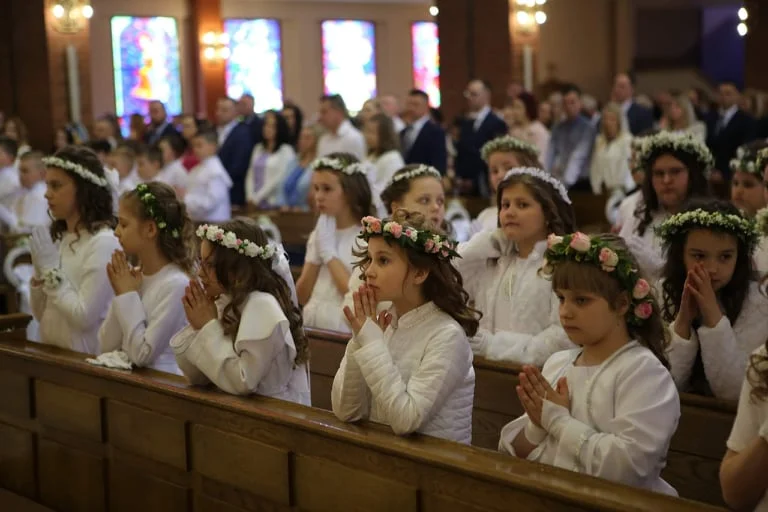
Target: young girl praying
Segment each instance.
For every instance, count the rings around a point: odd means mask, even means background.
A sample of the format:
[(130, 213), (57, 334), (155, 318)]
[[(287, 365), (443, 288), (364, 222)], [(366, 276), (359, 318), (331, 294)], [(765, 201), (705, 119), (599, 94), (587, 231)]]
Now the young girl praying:
[(546, 172), (536, 168), (516, 168), (509, 171), (498, 186), (497, 195), (500, 227), (478, 233), (469, 241), (459, 246), (460, 259), (454, 264), (461, 273), (475, 307), (483, 313), (478, 332), (471, 340), (473, 353), (489, 359), (512, 361), (540, 366), (556, 351), (573, 348), (559, 322), (557, 298), (554, 294), (550, 283), (537, 273), (542, 264), (548, 232), (563, 235), (575, 229), (574, 215), (571, 203), (564, 185)]
[(347, 291), (354, 258), (352, 253), (359, 230), (359, 219), (373, 213), (371, 191), (364, 168), (353, 155), (344, 153), (333, 153), (315, 161), (313, 165), (312, 184), (316, 209), (320, 215), (316, 226), (308, 239), (305, 261), (301, 274), (296, 285), (299, 303), (304, 304), (304, 326), (346, 332), (350, 332), (341, 311), (344, 295)]
[(657, 303), (634, 258), (621, 239), (612, 235), (589, 236), (576, 233), (564, 236), (551, 235), (542, 274), (549, 276), (560, 303), (560, 319), (571, 340), (580, 347), (551, 355), (541, 371), (532, 366), (524, 366), (516, 392), (526, 413), (502, 428), (499, 450), (523, 458), (675, 496), (677, 492), (660, 477), (670, 443), (680, 416), (679, 396), (669, 372), (665, 352), (667, 338)]
[(743, 217), (735, 207), (724, 201), (691, 201), (684, 211), (671, 217), (660, 226), (659, 235), (663, 241), (667, 259), (662, 273), (663, 307), (665, 320), (671, 323), (672, 341), (669, 352), (672, 374), (680, 390), (731, 400), (737, 399), (749, 355), (765, 341), (768, 330), (768, 303), (755, 278), (752, 256), (758, 237), (754, 222)]
[[(182, 303), (187, 285), (194, 274), (193, 245), (193, 228), (185, 207), (170, 186), (157, 181), (138, 185), (136, 189), (122, 196), (119, 202), (118, 223), (115, 233), (122, 247), (122, 251), (116, 251), (106, 269), (115, 297), (110, 306), (106, 318), (99, 331), (100, 353), (123, 350), (131, 363), (139, 367), (148, 367), (171, 373), (179, 373), (174, 354), (169, 345), (170, 338), (187, 324)], [(139, 261), (139, 268), (134, 268), (127, 262), (130, 255)]]
[(68, 146), (60, 150), (52, 157), (45, 157), (47, 190), (45, 195), (53, 221), (50, 227), (36, 227), (32, 234), (30, 246), (35, 275), (31, 282), (31, 306), (34, 317), (40, 322), (40, 341), (87, 354), (96, 354), (98, 349), (98, 330), (104, 319), (113, 295), (105, 267), (120, 244), (112, 231), (115, 224), (113, 204), (113, 192), (118, 186), (117, 172), (105, 170), (94, 151), (83, 147)]
[[(354, 293), (354, 308), (344, 307), (344, 313), (354, 332), (332, 385), (332, 410), (343, 421), (369, 420), (387, 424), (399, 435), (418, 432), (467, 444), (471, 443), (472, 409), (475, 378), (467, 336), (472, 336), (477, 329), (479, 313), (468, 306), (468, 297), (463, 288), (461, 277), (451, 264), (450, 259), (455, 256), (454, 245), (419, 214), (398, 209), (391, 219), (364, 218), (360, 237), (367, 242), (367, 249), (357, 253), (362, 259), (357, 265), (364, 270), (366, 284)], [(391, 301), (394, 310), (377, 315), (376, 306), (379, 301)]]
[(175, 335), (171, 342), (179, 367), (192, 384), (204, 384), (211, 382), (227, 393), (242, 395), (253, 393), (307, 405), (311, 403), (307, 369), (308, 357), (308, 343), (303, 331), (301, 314), (291, 298), (290, 286), (276, 270), (280, 249), (269, 242), (264, 232), (251, 219), (235, 219), (219, 226), (205, 225), (198, 227), (196, 234), (202, 241), (200, 247), (201, 268), (199, 273), (202, 284), (191, 280), (182, 301), (189, 325)]

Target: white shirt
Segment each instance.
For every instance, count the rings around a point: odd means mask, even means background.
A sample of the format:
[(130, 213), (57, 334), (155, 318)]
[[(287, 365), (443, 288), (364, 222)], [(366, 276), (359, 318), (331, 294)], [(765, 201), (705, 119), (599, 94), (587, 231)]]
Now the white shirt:
[[(663, 255), (661, 238), (655, 235), (655, 228), (665, 221), (669, 214), (663, 211), (657, 211), (652, 214), (651, 221), (642, 236), (638, 235), (638, 228), (641, 220), (634, 214), (622, 225), (619, 235), (624, 239), (628, 247), (637, 260), (646, 277), (653, 282), (658, 280), (665, 261)], [(636, 206), (640, 206), (643, 199), (639, 199)]]
[(734, 105), (724, 111), (721, 110), (722, 122), (720, 125), (720, 129), (725, 128), (739, 109), (738, 105)]
[(218, 138), (218, 146), (221, 147), (225, 142), (227, 138), (234, 128), (239, 124), (239, 120), (236, 119), (225, 125), (217, 128)]
[(45, 198), (46, 188), (46, 184), (41, 181), (34, 184), (32, 188), (28, 189), (21, 187), (13, 199), (12, 205), (10, 209), (0, 204), (0, 222), (4, 223), (12, 233), (27, 233), (37, 226), (45, 226), (49, 225), (51, 221), (49, 216), (47, 202)]
[(267, 155), (262, 186), (259, 190), (254, 190), (254, 171), (253, 167), (256, 161), (263, 156), (266, 150), (261, 142), (253, 149), (245, 183), (247, 200), (251, 203), (258, 205), (265, 200), (269, 206), (278, 206), (279, 189), (290, 171), (289, 166), (296, 157), (294, 149), (288, 144), (284, 144), (276, 151)]
[(115, 297), (108, 310), (106, 318), (99, 331), (99, 353), (121, 350), (125, 352), (132, 363), (138, 367), (147, 367), (166, 372), (180, 374), (173, 352), (169, 346), (170, 338), (188, 324), (182, 302), (190, 277), (175, 264), (168, 264), (153, 275), (143, 277), (140, 291), (126, 293)]
[(13, 208), (13, 204), (16, 196), (21, 188), (18, 169), (14, 166), (9, 166), (0, 169), (0, 205), (10, 209)]
[[(543, 377), (554, 387), (561, 376), (567, 377), (571, 407), (571, 412), (545, 399), (541, 418), (543, 429), (534, 427), (526, 414), (506, 425), (501, 432), (499, 450), (514, 455), (513, 441), (521, 430), (525, 429), (526, 439), (537, 445), (527, 459), (641, 488), (676, 496), (676, 491), (659, 476), (665, 465), (669, 446), (680, 417), (679, 395), (669, 373), (651, 351), (636, 342), (631, 342), (618, 350), (598, 367), (576, 367), (572, 365), (582, 349), (559, 352), (548, 359), (542, 370)], [(536, 434), (537, 439), (529, 439), (529, 432)]]
[(31, 305), (34, 317), (40, 322), (40, 341), (67, 349), (94, 355), (98, 350), (98, 331), (105, 317), (110, 303), (114, 295), (106, 273), (106, 264), (110, 262), (114, 251), (120, 249), (120, 244), (111, 229), (104, 229), (92, 235), (83, 231), (79, 233), (79, 241), (75, 233), (66, 233), (59, 243), (60, 267), (65, 279), (57, 289), (51, 290), (41, 286), (31, 288)]
[(604, 186), (610, 193), (617, 189), (623, 189), (631, 179), (631, 174), (629, 166), (629, 161), (631, 157), (632, 136), (625, 132), (619, 135), (612, 141), (608, 142), (604, 135), (599, 135), (595, 142), (590, 168), (590, 181), (594, 195), (601, 195)]
[(176, 189), (186, 189), (188, 182), (189, 174), (183, 165), (181, 159), (177, 159), (162, 168), (159, 173), (155, 176), (154, 181), (162, 182)]
[(476, 132), (480, 127), (485, 119), (491, 112), (490, 106), (485, 106), (478, 112), (474, 116), (470, 115), (470, 118), (474, 118), (473, 128)]
[[(240, 395), (257, 394), (306, 405), (311, 405), (307, 368), (305, 364), (295, 365), (296, 349), (288, 320), (274, 296), (265, 292), (253, 291), (244, 304), (237, 335), (234, 340), (224, 334), (220, 320), (211, 320), (199, 331), (190, 326), (186, 327), (171, 340), (170, 344), (175, 353), (179, 367), (192, 384), (205, 384), (212, 382), (225, 392)], [(217, 303), (219, 318), (229, 299), (223, 296)]]
[(355, 421), (362, 418), (390, 425), (395, 434), (402, 435), (417, 432), (466, 444), (471, 444), (472, 415), (475, 375), (472, 363), (472, 354), (464, 331), (457, 322), (433, 303), (429, 302), (407, 313), (395, 321), (383, 333), (376, 323), (368, 319), (359, 333), (348, 342), (344, 357), (334, 379), (332, 391), (332, 408), (337, 417), (344, 421)]
[(133, 191), (136, 187), (136, 186), (142, 182), (140, 178), (136, 169), (134, 169), (125, 177), (120, 179), (118, 187), (118, 197), (127, 192)]
[(327, 132), (322, 135), (318, 141), (317, 154), (318, 157), (323, 157), (336, 152), (344, 152), (354, 154), (359, 160), (363, 161), (367, 153), (365, 140), (363, 136), (352, 124), (347, 118), (340, 125), (336, 133)]
[(425, 114), (411, 125), (410, 128), (406, 127), (407, 132), (405, 134), (405, 149), (410, 149), (415, 142), (423, 127), (430, 119), (429, 114)]
[(191, 220), (198, 222), (222, 222), (231, 219), (231, 208), (229, 190), (232, 186), (232, 180), (222, 164), (218, 156), (214, 155), (202, 161), (189, 173), (187, 190), (184, 199)]
[(375, 156), (369, 156), (366, 160), (374, 167), (373, 172), (368, 173), (368, 180), (371, 185), (373, 199), (379, 198), (381, 193), (388, 185), (396, 171), (402, 169), (405, 165), (402, 155), (398, 150), (390, 150), (377, 157)]

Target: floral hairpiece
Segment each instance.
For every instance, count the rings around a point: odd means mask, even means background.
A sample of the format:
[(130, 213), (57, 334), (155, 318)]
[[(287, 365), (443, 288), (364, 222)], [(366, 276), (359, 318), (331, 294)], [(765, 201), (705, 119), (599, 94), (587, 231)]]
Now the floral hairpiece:
[(564, 202), (570, 205), (572, 202), (565, 187), (562, 182), (547, 172), (541, 169), (528, 167), (520, 167), (509, 170), (505, 175), (504, 180), (516, 175), (528, 175), (545, 182), (551, 185), (558, 193)]
[(367, 242), (372, 236), (380, 236), (397, 241), (402, 247), (416, 249), (428, 254), (432, 254), (441, 259), (448, 259), (461, 256), (455, 251), (456, 243), (448, 238), (428, 230), (417, 230), (411, 227), (406, 227), (392, 220), (382, 220), (372, 216), (366, 216), (361, 221), (362, 229), (358, 237)]
[(652, 165), (652, 158), (664, 151), (680, 151), (688, 154), (694, 157), (702, 167), (706, 170), (710, 168), (714, 165), (714, 159), (710, 151), (702, 141), (690, 134), (682, 134), (670, 132), (661, 132), (657, 134), (643, 138), (639, 148), (637, 158), (638, 166), (649, 172)]
[(365, 165), (359, 162), (348, 164), (339, 158), (321, 157), (312, 162), (311, 167), (313, 170), (322, 169), (330, 169), (344, 173), (348, 175), (360, 174), (367, 175), (367, 169)]
[(521, 152), (537, 158), (539, 155), (539, 150), (533, 145), (520, 139), (513, 137), (509, 135), (505, 135), (494, 139), (486, 143), (481, 149), (481, 156), (484, 161), (488, 162), (490, 155), (496, 152)]
[(220, 226), (204, 224), (197, 228), (196, 233), (198, 237), (223, 246), (223, 247), (234, 250), (248, 257), (255, 258), (260, 258), (264, 260), (270, 260), (277, 253), (277, 249), (275, 245), (270, 243), (264, 246), (258, 245), (246, 239), (240, 239), (233, 231), (225, 232)]
[(757, 152), (756, 162), (756, 166), (759, 172), (763, 172), (768, 164), (768, 147), (762, 149)]
[(368, 172), (370, 168), (367, 164), (360, 162), (355, 162), (345, 167), (342, 172), (348, 175), (361, 174), (367, 176)]
[(733, 234), (746, 243), (750, 251), (757, 245), (760, 236), (754, 220), (746, 218), (740, 215), (706, 211), (699, 209), (684, 212), (673, 215), (656, 228), (657, 235), (667, 244), (675, 237), (688, 232), (692, 228), (699, 227), (722, 231)]
[(441, 179), (442, 176), (436, 168), (428, 165), (420, 164), (419, 166), (411, 170), (394, 175), (388, 185), (391, 185), (402, 180), (410, 180), (422, 176), (429, 176)]
[(639, 276), (638, 269), (629, 255), (624, 250), (615, 250), (599, 236), (592, 237), (580, 232), (561, 236), (550, 234), (547, 241), (548, 247), (545, 253), (544, 264), (540, 271), (545, 277), (551, 277), (557, 265), (568, 260), (591, 264), (612, 275), (619, 281), (623, 289), (631, 295), (631, 305), (627, 320), (630, 324), (639, 325), (652, 316), (654, 309), (654, 303), (650, 295), (651, 287), (647, 281)]
[[(147, 213), (154, 221), (160, 230), (166, 230), (168, 227), (166, 220), (157, 210), (157, 198), (149, 191), (149, 187), (145, 184), (139, 184), (136, 188), (136, 192)], [(179, 230), (175, 228), (170, 231), (171, 236), (174, 238), (179, 238)]]
[(756, 175), (762, 177), (764, 166), (762, 168), (758, 165), (760, 160), (758, 152), (751, 151), (743, 145), (737, 149), (736, 158), (730, 160), (729, 165), (730, 169), (734, 172), (741, 171)]
[(49, 156), (42, 159), (43, 164), (49, 167), (57, 168), (74, 173), (86, 180), (98, 186), (106, 188), (110, 187), (106, 178), (98, 176), (83, 166), (74, 162), (55, 156)]

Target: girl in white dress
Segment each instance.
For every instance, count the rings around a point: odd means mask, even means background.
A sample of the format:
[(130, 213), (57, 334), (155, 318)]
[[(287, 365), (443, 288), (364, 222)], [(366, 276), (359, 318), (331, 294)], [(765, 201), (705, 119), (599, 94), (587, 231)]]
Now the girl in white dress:
[(661, 249), (661, 241), (655, 234), (654, 230), (669, 216), (678, 212), (689, 198), (707, 195), (707, 180), (704, 173), (713, 165), (714, 160), (708, 148), (698, 139), (690, 135), (662, 132), (655, 135), (645, 138), (638, 156), (638, 163), (645, 170), (646, 178), (643, 184), (642, 197), (638, 202), (632, 218), (624, 223), (619, 233), (625, 240), (646, 275), (654, 282), (658, 279), (664, 261)]
[(544, 171), (532, 168), (516, 168), (509, 171), (498, 187), (497, 202), (500, 206), (499, 220), (501, 227), (479, 233), (468, 242), (460, 245), (458, 251), (461, 256), (454, 264), (461, 273), (474, 306), (483, 313), (477, 334), (470, 340), (474, 354), (490, 359), (541, 365), (555, 352), (573, 347), (559, 323), (557, 299), (548, 280), (539, 277), (538, 269), (542, 266), (548, 232), (562, 235), (575, 230), (574, 212), (566, 190), (562, 183)]
[[(473, 336), (478, 326), (478, 312), (468, 306), (468, 297), (462, 286), (461, 277), (449, 261), (455, 255), (454, 244), (432, 227), (421, 214), (397, 210), (391, 219), (364, 218), (360, 237), (367, 242), (367, 249), (357, 253), (362, 259), (358, 264), (365, 272), (366, 284), (354, 293), (354, 308), (344, 307), (344, 313), (352, 327), (353, 334), (334, 380), (332, 391), (332, 409), (342, 421), (368, 420), (387, 424), (399, 435), (418, 432), (467, 444), (471, 442), (472, 413), (475, 378), (467, 336)], [(378, 301), (392, 301), (393, 312), (376, 313)]]
[(34, 316), (40, 323), (40, 341), (87, 354), (96, 354), (98, 349), (98, 329), (104, 319), (113, 294), (106, 272), (106, 265), (119, 244), (113, 232), (115, 224), (113, 194), (118, 185), (117, 173), (105, 169), (94, 152), (87, 148), (71, 146), (59, 150), (53, 157), (45, 157), (48, 208), (54, 220), (50, 227), (38, 227), (33, 231), (30, 246), (35, 275), (31, 282), (31, 308)]
[[(99, 347), (101, 353), (122, 350), (136, 367), (148, 367), (171, 373), (180, 373), (172, 350), (169, 345), (170, 338), (187, 324), (182, 303), (186, 287), (194, 273), (194, 251), (193, 228), (183, 203), (177, 199), (174, 189), (164, 183), (152, 182), (138, 185), (136, 189), (124, 195), (119, 201), (118, 224), (115, 232), (123, 251), (116, 251), (106, 269), (115, 297), (110, 306), (106, 318), (99, 331)], [(128, 263), (128, 256), (136, 257), (140, 268), (133, 268)]]
[(763, 184), (763, 169), (758, 166), (757, 158), (760, 151), (768, 146), (768, 142), (762, 141), (755, 141), (738, 148), (736, 157), (730, 161), (730, 168), (732, 172), (731, 183), (731, 202), (747, 217), (754, 218), (759, 210), (766, 207), (766, 195), (767, 191)]
[(239, 395), (258, 394), (307, 405), (311, 404), (308, 373), (308, 343), (303, 331), (301, 313), (291, 299), (290, 286), (273, 267), (281, 249), (271, 243), (255, 221), (248, 219), (235, 219), (220, 226), (204, 225), (198, 227), (196, 234), (202, 241), (200, 247), (201, 268), (199, 273), (202, 286), (196, 281), (190, 281), (182, 303), (189, 324), (170, 341), (180, 369), (192, 384), (205, 384), (212, 382), (225, 392)]
[(667, 337), (656, 301), (634, 258), (621, 239), (611, 235), (589, 237), (580, 232), (562, 237), (551, 235), (542, 274), (552, 276), (552, 285), (560, 302), (560, 318), (571, 340), (581, 347), (555, 354), (548, 359), (541, 371), (532, 366), (524, 366), (517, 392), (526, 414), (502, 428), (499, 450), (513, 455), (633, 486), (673, 495), (677, 492), (660, 477), (671, 439), (676, 429), (680, 415), (679, 397), (664, 353)]
[(360, 219), (373, 213), (371, 190), (366, 175), (366, 169), (353, 155), (345, 153), (334, 153), (314, 161), (312, 183), (315, 205), (320, 214), (316, 225), (307, 242), (305, 263), (296, 285), (299, 302), (304, 305), (304, 326), (344, 332), (350, 332), (340, 308), (347, 290), (354, 260), (353, 250), (356, 245)]
[[(520, 139), (507, 135), (491, 140), (481, 148), (481, 156), (488, 166), (488, 174), (492, 197), (496, 198), (498, 186), (510, 169), (518, 167), (542, 168), (539, 158), (539, 150), (533, 145)], [(492, 230), (498, 228), (498, 204), (493, 204), (482, 211), (471, 225), (470, 237), (484, 230)]]
[(659, 235), (663, 240), (667, 258), (661, 280), (663, 312), (673, 334), (669, 355), (672, 374), (680, 390), (731, 400), (737, 399), (749, 355), (765, 341), (768, 330), (768, 301), (761, 291), (755, 275), (752, 254), (758, 239), (758, 234), (753, 221), (745, 218), (728, 201), (700, 200), (691, 202), (684, 211), (671, 217), (660, 226)]

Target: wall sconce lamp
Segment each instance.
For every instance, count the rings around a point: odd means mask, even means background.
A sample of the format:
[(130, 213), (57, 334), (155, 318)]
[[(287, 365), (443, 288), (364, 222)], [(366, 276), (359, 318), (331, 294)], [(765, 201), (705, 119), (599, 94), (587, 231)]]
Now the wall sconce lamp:
[(63, 33), (74, 33), (78, 32), (86, 26), (87, 21), (93, 16), (94, 12), (89, 0), (53, 0), (51, 3), (51, 10), (54, 20), (54, 28)]
[(546, 4), (546, 0), (516, 0), (516, 19), (519, 26), (526, 30), (530, 30), (536, 25), (541, 25), (547, 22), (547, 16), (542, 7)]
[(204, 33), (202, 39), (203, 51), (203, 55), (205, 59), (210, 61), (215, 60), (225, 60), (229, 58), (231, 54), (229, 46), (229, 35), (225, 33), (218, 33), (211, 31)]
[(744, 7), (741, 7), (738, 11), (738, 17), (740, 21), (737, 27), (737, 31), (740, 36), (743, 37), (748, 33), (748, 27), (746, 22), (749, 16), (748, 10)]

